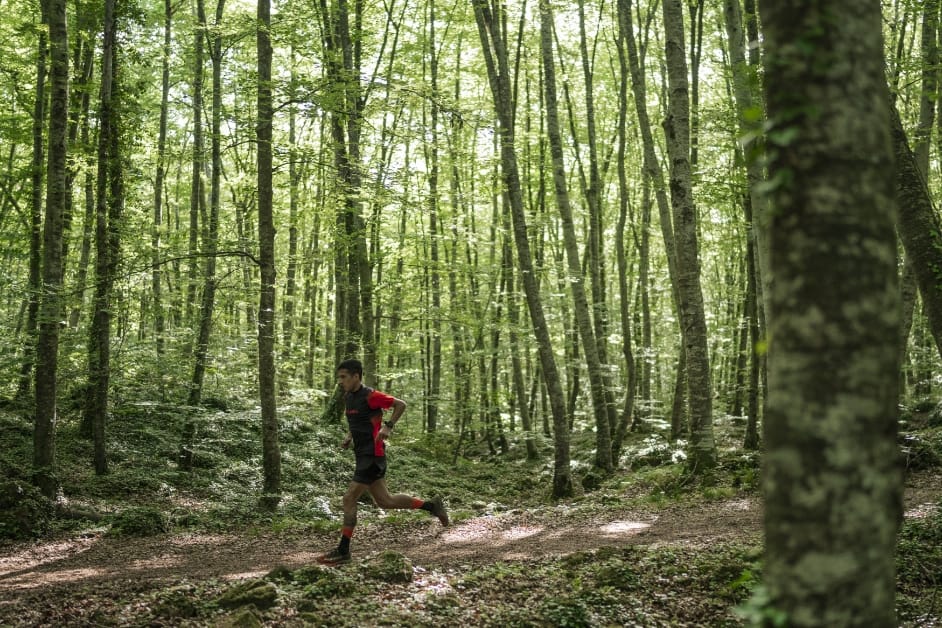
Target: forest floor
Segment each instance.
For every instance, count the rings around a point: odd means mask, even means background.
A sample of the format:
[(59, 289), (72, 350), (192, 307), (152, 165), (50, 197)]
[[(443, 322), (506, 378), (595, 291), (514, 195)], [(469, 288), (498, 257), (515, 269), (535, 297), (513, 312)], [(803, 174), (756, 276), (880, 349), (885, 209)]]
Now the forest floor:
[[(265, 612), (208, 614), (197, 609), (166, 611), (166, 599), (180, 593), (201, 599), (218, 595), (234, 582), (264, 577), (277, 567), (297, 570), (313, 564), (317, 555), (336, 544), (336, 532), (290, 529), (279, 531), (256, 526), (219, 533), (184, 531), (140, 538), (110, 537), (101, 529), (28, 543), (19, 543), (0, 548), (0, 625), (367, 625), (465, 625), (491, 622), (485, 607), (472, 609), (460, 599), (466, 574), (485, 569), (486, 579), (514, 586), (500, 574), (524, 577), (528, 568), (538, 571), (568, 555), (607, 560), (599, 548), (666, 548), (681, 551), (682, 557), (723, 545), (761, 546), (762, 502), (755, 490), (708, 501), (698, 499), (656, 503), (621, 502), (605, 506), (591, 500), (517, 509), (492, 503), (444, 528), (423, 513), (389, 516), (379, 510), (358, 528), (353, 542), (355, 563), (340, 570), (354, 570), (357, 562), (385, 550), (397, 551), (411, 561), (415, 573), (412, 583), (382, 586), (386, 603), (394, 602), (401, 610), (370, 615), (384, 604), (337, 612), (337, 607), (310, 605), (301, 613), (296, 605), (277, 606)], [(937, 508), (942, 496), (942, 474), (938, 469), (911, 474), (906, 482), (905, 505), (907, 518), (923, 518)], [(706, 619), (653, 612), (625, 619), (625, 625), (696, 625)], [(451, 611), (430, 612), (429, 596), (443, 599), (452, 596)], [(594, 625), (590, 616), (567, 621), (571, 614), (556, 617), (559, 625)], [(545, 612), (542, 620), (529, 622), (519, 613), (509, 625), (547, 625)], [(736, 623), (731, 613), (715, 617), (716, 625)]]

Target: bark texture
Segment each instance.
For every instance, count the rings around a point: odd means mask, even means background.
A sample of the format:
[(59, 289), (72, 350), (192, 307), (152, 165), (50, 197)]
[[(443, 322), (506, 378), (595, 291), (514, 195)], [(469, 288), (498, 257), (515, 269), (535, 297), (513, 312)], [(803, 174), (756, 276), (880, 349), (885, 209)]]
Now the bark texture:
[(899, 305), (896, 250), (892, 227), (894, 204), (891, 122), (883, 64), (880, 3), (875, 0), (851, 3), (781, 2), (766, 0), (759, 3), (764, 26), (772, 207), (770, 237), (773, 286), (770, 301), (769, 401), (764, 433), (766, 452), (764, 472), (766, 554), (765, 579), (773, 605), (786, 613), (791, 626), (895, 625), (895, 538), (901, 516), (902, 479), (896, 442)]

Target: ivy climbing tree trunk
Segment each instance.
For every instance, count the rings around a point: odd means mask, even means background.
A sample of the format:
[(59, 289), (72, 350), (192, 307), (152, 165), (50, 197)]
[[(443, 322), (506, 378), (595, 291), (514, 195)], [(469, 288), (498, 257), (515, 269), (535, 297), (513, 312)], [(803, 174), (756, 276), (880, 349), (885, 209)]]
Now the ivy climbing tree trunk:
[(33, 463), (33, 481), (47, 497), (54, 498), (59, 484), (55, 476), (55, 440), (59, 331), (62, 303), (62, 219), (67, 193), (65, 186), (66, 175), (69, 73), (69, 50), (65, 0), (45, 0), (44, 5), (49, 31), (50, 61), (50, 104), (46, 178), (45, 220), (43, 229), (42, 281), (38, 323), (37, 357), (35, 375), (35, 405)]
[(897, 443), (899, 293), (893, 221), (894, 208), (892, 127), (884, 68), (881, 9), (878, 1), (847, 3), (759, 1), (764, 31), (765, 86), (769, 123), (769, 179), (772, 184), (771, 267), (774, 278), (769, 310), (769, 398), (764, 430), (765, 558), (764, 579), (773, 607), (785, 613), (789, 626), (897, 625), (894, 600), (896, 535), (901, 519), (902, 478)]
[(476, 20), (486, 62), (489, 81), (499, 125), (501, 161), (501, 173), (511, 207), (514, 240), (527, 303), (539, 353), (543, 379), (549, 394), (553, 423), (555, 449), (554, 462), (553, 497), (561, 498), (572, 494), (572, 480), (570, 466), (570, 442), (569, 423), (565, 408), (565, 398), (562, 388), (540, 294), (531, 252), (514, 142), (513, 107), (509, 77), (508, 55), (500, 25), (500, 16), (494, 14), (486, 0), (472, 0)]

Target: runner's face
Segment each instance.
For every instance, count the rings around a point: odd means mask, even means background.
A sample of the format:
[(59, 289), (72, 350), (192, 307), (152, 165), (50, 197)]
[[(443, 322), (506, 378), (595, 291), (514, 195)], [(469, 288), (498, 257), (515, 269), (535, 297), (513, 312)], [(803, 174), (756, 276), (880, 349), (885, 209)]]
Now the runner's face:
[(354, 392), (361, 386), (361, 379), (360, 375), (352, 373), (345, 369), (339, 369), (337, 373), (338, 383), (341, 388), (344, 392)]

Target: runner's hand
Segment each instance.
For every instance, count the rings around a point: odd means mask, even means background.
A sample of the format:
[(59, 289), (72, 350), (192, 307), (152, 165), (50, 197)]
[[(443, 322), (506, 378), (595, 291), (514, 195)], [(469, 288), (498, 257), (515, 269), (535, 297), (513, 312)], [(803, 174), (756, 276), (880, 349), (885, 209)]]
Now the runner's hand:
[(347, 435), (343, 441), (342, 440), (341, 447), (343, 449), (347, 449), (350, 445), (352, 441), (352, 435)]
[(384, 441), (388, 439), (391, 433), (391, 431), (387, 426), (383, 425), (376, 435), (375, 440), (380, 442), (380, 440)]

